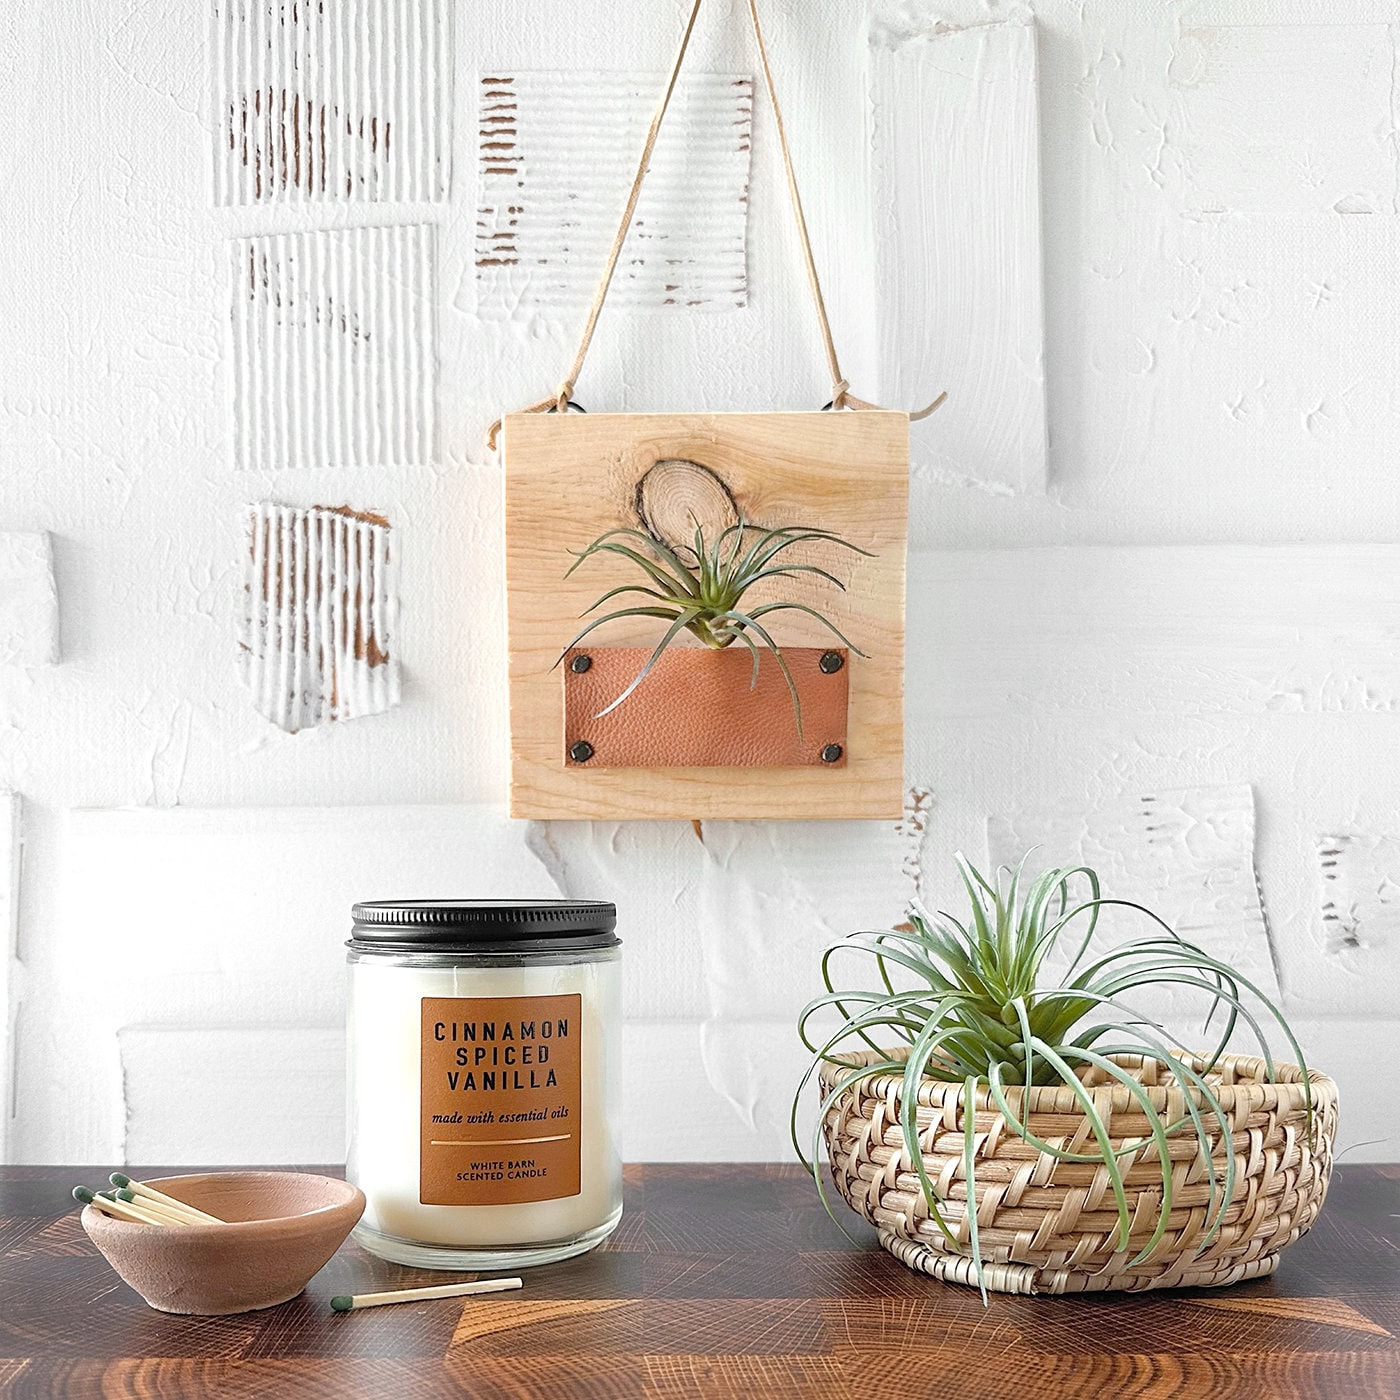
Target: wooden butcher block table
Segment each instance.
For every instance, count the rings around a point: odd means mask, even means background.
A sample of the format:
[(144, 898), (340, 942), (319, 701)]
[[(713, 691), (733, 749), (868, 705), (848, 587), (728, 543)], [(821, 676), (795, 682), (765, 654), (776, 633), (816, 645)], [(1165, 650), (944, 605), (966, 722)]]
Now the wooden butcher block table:
[(810, 1183), (794, 1166), (651, 1166), (627, 1169), (627, 1209), (617, 1233), (598, 1252), (525, 1274), (524, 1291), (476, 1299), (446, 1299), (333, 1315), (332, 1295), (457, 1280), (387, 1264), (347, 1244), (298, 1299), (267, 1311), (220, 1318), (176, 1317), (153, 1312), (115, 1276), (85, 1238), (68, 1192), (75, 1182), (102, 1182), (107, 1167), (0, 1167), (0, 1396), (259, 1397), (398, 1400), (442, 1396), (563, 1400), (567, 1397), (811, 1397), (815, 1400), (974, 1397), (1319, 1397), (1323, 1400), (1400, 1396), (1400, 1167), (1342, 1166), (1318, 1225), (1286, 1255), (1277, 1276), (1219, 1291), (1042, 1298), (994, 1296), (985, 1310), (976, 1293), (917, 1276), (872, 1245), (872, 1232), (849, 1216), (853, 1244), (826, 1217)]

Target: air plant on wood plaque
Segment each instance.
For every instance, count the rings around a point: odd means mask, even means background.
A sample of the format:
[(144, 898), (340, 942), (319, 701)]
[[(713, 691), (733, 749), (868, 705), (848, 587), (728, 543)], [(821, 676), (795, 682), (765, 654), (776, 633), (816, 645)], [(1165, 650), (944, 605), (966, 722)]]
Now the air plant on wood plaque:
[(826, 567), (779, 557), (800, 544), (846, 549), (869, 558), (874, 556), (833, 532), (804, 525), (752, 526), (741, 517), (707, 542), (703, 526), (696, 523), (690, 564), (677, 549), (640, 530), (621, 527), (604, 532), (577, 555), (565, 578), (591, 558), (605, 554), (623, 558), (643, 574), (648, 582), (619, 585), (604, 592), (581, 616), (595, 613), (612, 599), (630, 595), (646, 599), (608, 612), (585, 625), (561, 652), (555, 666), (584, 638), (602, 625), (624, 618), (655, 618), (669, 624), (636, 677), (599, 713), (599, 718), (620, 706), (644, 680), (665, 650), (686, 631), (714, 650), (740, 643), (752, 654), (751, 689), (758, 683), (762, 647), (770, 651), (783, 676), (791, 698), (798, 734), (802, 733), (801, 699), (781, 647), (762, 620), (780, 612), (798, 612), (817, 620), (855, 654), (865, 656), (817, 607), (784, 598), (744, 606), (745, 595), (761, 581), (809, 576), (844, 591), (846, 585)]

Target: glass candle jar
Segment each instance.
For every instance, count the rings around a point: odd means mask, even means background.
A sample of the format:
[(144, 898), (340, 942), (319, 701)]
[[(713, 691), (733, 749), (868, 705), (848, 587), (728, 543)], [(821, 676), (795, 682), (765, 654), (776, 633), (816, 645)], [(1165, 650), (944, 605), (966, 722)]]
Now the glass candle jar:
[(370, 1252), (393, 1261), (429, 1268), (502, 1269), (551, 1262), (592, 1249), (615, 1228), (623, 1208), (617, 1091), (620, 958), (613, 904), (576, 902), (403, 901), (355, 904), (349, 952), (349, 1136), (347, 1176), (364, 1191), (368, 1205), (353, 1235)]

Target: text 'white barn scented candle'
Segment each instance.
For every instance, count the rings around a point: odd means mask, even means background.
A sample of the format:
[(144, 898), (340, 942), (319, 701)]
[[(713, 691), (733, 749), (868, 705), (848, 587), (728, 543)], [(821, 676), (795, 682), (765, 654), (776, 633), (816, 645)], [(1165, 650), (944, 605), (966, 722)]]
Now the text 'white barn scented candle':
[(349, 956), (349, 1139), (347, 1175), (366, 1195), (367, 1207), (353, 1235), (369, 1252), (400, 1263), (453, 1269), (510, 1268), (568, 1258), (596, 1246), (615, 1228), (623, 1208), (616, 1093), (621, 956), (613, 904), (576, 902), (404, 901), (356, 904)]

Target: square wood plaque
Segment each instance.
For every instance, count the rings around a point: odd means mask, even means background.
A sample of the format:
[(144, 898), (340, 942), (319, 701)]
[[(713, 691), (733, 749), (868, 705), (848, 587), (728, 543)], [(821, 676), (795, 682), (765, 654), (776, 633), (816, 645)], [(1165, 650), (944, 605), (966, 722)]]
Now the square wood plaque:
[[(511, 741), (510, 815), (538, 819), (745, 819), (894, 818), (902, 811), (905, 566), (907, 535), (908, 419), (904, 413), (876, 411), (742, 414), (513, 414), (504, 419), (505, 527)], [(555, 662), (587, 619), (580, 616), (606, 589), (642, 579), (627, 561), (606, 555), (591, 557), (566, 580), (574, 556), (605, 530), (625, 525), (673, 540), (698, 515), (710, 535), (737, 511), (755, 527), (800, 524), (834, 531), (875, 556), (867, 559), (842, 548), (795, 546), (786, 557), (827, 567), (848, 585), (844, 593), (810, 575), (762, 581), (746, 599), (751, 603), (782, 598), (815, 606), (868, 656), (850, 655), (846, 760), (840, 767), (595, 769), (566, 763), (563, 684)], [(601, 646), (653, 646), (667, 625), (659, 619), (628, 618), (609, 623), (587, 639)], [(778, 645), (840, 645), (819, 623), (798, 612), (769, 614)]]

